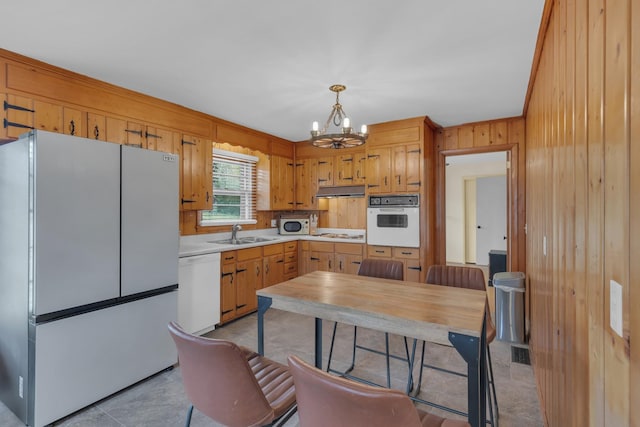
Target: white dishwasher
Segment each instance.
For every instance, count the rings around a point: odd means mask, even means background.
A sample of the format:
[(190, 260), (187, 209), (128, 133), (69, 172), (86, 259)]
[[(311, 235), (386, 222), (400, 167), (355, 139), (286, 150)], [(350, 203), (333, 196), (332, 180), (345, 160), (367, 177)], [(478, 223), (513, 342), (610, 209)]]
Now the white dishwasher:
[(178, 322), (187, 332), (200, 335), (213, 330), (220, 321), (220, 253), (210, 253), (208, 254), (180, 257), (179, 262), (178, 320)]

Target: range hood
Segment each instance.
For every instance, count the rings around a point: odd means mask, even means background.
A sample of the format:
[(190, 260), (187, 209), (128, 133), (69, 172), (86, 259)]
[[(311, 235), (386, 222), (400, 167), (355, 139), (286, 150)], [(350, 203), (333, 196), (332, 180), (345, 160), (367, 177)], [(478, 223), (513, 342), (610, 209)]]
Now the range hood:
[(342, 197), (364, 197), (365, 189), (365, 185), (355, 185), (353, 186), (341, 186), (319, 187), (317, 193), (317, 198)]

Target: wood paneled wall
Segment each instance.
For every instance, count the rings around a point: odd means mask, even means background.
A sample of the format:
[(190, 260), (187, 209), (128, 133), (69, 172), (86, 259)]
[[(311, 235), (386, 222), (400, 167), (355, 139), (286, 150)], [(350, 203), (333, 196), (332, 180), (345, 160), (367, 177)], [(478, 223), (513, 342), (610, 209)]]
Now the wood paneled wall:
[[(547, 2), (538, 47), (538, 67), (534, 71), (526, 108), (527, 271), (532, 310), (530, 347), (547, 425), (640, 426), (640, 269), (638, 260), (640, 233), (640, 174), (638, 166), (640, 151), (640, 2), (632, 0), (559, 0)], [(610, 326), (610, 280), (623, 285), (623, 336), (618, 336)]]
[(436, 263), (446, 263), (445, 194), (445, 162), (446, 156), (454, 155), (484, 153), (495, 151), (507, 151), (509, 163), (508, 173), (508, 201), (509, 217), (507, 234), (508, 262), (509, 271), (525, 271), (526, 266), (525, 251), (525, 159), (524, 152), (525, 130), (525, 120), (520, 117), (515, 117), (467, 124), (435, 130), (435, 145), (436, 157), (435, 161), (437, 181), (437, 185), (435, 198), (436, 214)]

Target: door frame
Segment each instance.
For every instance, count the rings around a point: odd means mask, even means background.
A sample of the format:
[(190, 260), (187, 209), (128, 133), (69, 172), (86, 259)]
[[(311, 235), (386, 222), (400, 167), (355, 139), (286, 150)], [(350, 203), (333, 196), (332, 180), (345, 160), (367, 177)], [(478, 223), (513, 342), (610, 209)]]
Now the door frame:
[(525, 226), (524, 219), (525, 208), (524, 193), (524, 164), (524, 157), (520, 158), (518, 144), (504, 144), (492, 146), (444, 150), (437, 151), (436, 168), (437, 179), (436, 190), (436, 245), (435, 264), (446, 264), (446, 157), (449, 156), (506, 151), (508, 164), (507, 177), (507, 265), (509, 271), (525, 271), (525, 247), (526, 243), (524, 230)]

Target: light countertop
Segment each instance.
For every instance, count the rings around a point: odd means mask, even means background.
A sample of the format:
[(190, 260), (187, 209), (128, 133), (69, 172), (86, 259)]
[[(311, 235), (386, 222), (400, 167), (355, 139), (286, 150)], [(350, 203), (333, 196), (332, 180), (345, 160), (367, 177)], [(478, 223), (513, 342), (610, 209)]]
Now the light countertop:
[(214, 242), (230, 238), (231, 232), (184, 236), (180, 237), (179, 257), (186, 257), (227, 251), (299, 240), (354, 243), (358, 243), (362, 244), (366, 243), (366, 235), (365, 230), (355, 229), (327, 229), (318, 229), (318, 234), (314, 235), (283, 235), (277, 234), (277, 230), (273, 229), (261, 230), (250, 230), (238, 232), (238, 238), (251, 237), (260, 237), (268, 240), (267, 241), (255, 242), (244, 244), (223, 244)]

